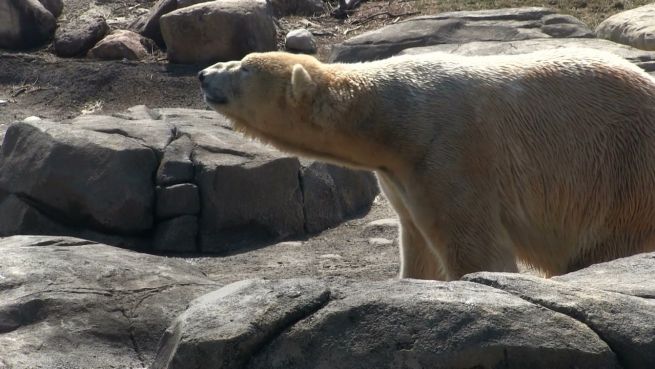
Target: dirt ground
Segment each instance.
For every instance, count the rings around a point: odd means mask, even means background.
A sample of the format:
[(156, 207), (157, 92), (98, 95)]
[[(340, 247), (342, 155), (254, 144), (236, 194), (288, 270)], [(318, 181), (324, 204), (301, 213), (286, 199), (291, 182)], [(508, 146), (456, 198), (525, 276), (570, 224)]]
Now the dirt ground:
[(396, 226), (385, 225), (373, 226), (369, 223), (380, 220), (395, 222), (395, 214), (383, 196), (378, 196), (370, 211), (361, 217), (350, 220), (338, 226), (306, 239), (288, 241), (252, 250), (242, 250), (235, 254), (218, 257), (189, 257), (184, 260), (198, 267), (210, 278), (220, 283), (229, 283), (248, 278), (299, 278), (308, 277), (326, 280), (345, 278), (343, 277), (365, 280), (383, 280), (396, 277), (399, 271), (399, 256)]

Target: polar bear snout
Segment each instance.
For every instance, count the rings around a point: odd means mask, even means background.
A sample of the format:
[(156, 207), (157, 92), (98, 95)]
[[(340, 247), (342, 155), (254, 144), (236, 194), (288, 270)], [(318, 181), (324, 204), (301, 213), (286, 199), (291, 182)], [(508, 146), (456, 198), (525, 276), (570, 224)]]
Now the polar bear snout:
[(210, 105), (223, 105), (229, 102), (230, 90), (232, 85), (231, 81), (233, 70), (232, 66), (236, 62), (231, 62), (229, 63), (218, 63), (199, 72), (197, 76), (199, 80), (205, 101)]

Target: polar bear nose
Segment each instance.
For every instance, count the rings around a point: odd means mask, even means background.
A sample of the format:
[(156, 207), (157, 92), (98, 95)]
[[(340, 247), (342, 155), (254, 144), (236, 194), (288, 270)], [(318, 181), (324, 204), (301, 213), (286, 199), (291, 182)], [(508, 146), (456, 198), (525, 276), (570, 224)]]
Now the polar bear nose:
[(197, 76), (200, 82), (203, 82), (205, 78), (206, 75), (205, 70), (200, 71), (197, 75)]

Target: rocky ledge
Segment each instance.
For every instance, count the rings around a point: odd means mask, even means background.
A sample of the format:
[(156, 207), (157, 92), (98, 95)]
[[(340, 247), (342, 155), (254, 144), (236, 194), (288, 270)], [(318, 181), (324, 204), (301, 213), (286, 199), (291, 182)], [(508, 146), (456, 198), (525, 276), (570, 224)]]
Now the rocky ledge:
[(249, 140), (232, 131), (226, 119), (212, 111), (184, 109), (148, 109), (142, 105), (112, 116), (85, 115), (61, 123), (32, 119), (8, 126), (0, 153), (0, 235), (34, 234), (69, 235), (137, 249), (183, 252), (222, 252), (319, 232), (369, 208), (378, 191), (375, 179), (371, 173), (349, 170), (317, 162), (300, 160)]
[(642, 254), (601, 264), (550, 280), (526, 274), (480, 273), (465, 276), (462, 281), (448, 282), (408, 280), (356, 281), (346, 278), (246, 280), (222, 286), (187, 260), (148, 255), (74, 238), (38, 236), (14, 236), (0, 240), (0, 368), (168, 368), (412, 368), (655, 368), (655, 253)]

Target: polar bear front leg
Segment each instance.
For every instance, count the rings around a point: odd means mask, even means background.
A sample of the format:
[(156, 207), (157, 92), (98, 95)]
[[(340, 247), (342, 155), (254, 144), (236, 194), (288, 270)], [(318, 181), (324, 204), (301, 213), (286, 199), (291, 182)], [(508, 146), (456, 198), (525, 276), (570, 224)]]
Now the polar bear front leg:
[(447, 276), (443, 273), (441, 263), (436, 254), (429, 248), (430, 246), (427, 240), (421, 233), (412, 219), (411, 215), (402, 198), (392, 181), (382, 175), (378, 175), (380, 187), (386, 198), (391, 204), (399, 218), (400, 222), (400, 278), (430, 279), (433, 280), (445, 280)]
[(420, 233), (418, 229), (407, 215), (406, 217), (401, 217), (400, 242), (400, 258), (401, 262), (400, 273), (400, 278), (430, 279), (428, 280), (446, 280), (441, 263), (437, 255), (429, 249), (429, 245), (426, 239)]

